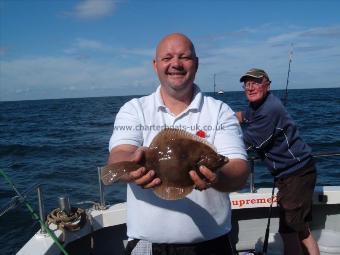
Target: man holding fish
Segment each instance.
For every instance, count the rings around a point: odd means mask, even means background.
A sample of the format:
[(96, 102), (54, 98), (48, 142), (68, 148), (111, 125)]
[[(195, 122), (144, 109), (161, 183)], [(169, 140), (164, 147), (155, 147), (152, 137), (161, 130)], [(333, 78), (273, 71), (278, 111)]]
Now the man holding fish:
[[(153, 65), (161, 84), (153, 94), (127, 102), (120, 110), (116, 117), (115, 126), (131, 126), (127, 130), (115, 129), (110, 140), (108, 166), (103, 169), (102, 180), (106, 185), (118, 180), (127, 182), (127, 234), (129, 238), (126, 254), (178, 254), (207, 255), (232, 254), (232, 246), (228, 237), (231, 227), (231, 207), (228, 193), (242, 188), (246, 182), (249, 172), (241, 129), (233, 111), (225, 103), (203, 95), (194, 81), (198, 66), (198, 59), (192, 42), (184, 34), (174, 33), (163, 38), (158, 45)], [(134, 128), (153, 125), (163, 127), (175, 127), (162, 130)], [(208, 130), (191, 130), (191, 126), (202, 127), (213, 127)], [(180, 127), (187, 130), (179, 130), (175, 128)]]

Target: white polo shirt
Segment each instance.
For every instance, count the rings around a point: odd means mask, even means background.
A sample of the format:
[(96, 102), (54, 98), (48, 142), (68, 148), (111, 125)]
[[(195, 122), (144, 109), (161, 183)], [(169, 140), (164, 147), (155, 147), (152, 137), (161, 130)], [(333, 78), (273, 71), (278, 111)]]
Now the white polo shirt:
[[(110, 140), (109, 149), (122, 144), (128, 144), (138, 146), (148, 146), (156, 134), (164, 127), (171, 127), (180, 128), (194, 134), (200, 130), (205, 132), (207, 140), (216, 147), (217, 152), (230, 158), (246, 159), (246, 152), (244, 146), (241, 129), (234, 113), (229, 106), (221, 101), (203, 95), (195, 84), (195, 90), (193, 100), (186, 110), (177, 116), (171, 113), (164, 104), (160, 94), (160, 85), (152, 95), (130, 100), (121, 108), (116, 117), (113, 133)], [(212, 239), (227, 233), (231, 230), (231, 213), (230, 202), (228, 193), (223, 193), (211, 188), (204, 191), (194, 190), (183, 199), (171, 201), (161, 199), (155, 195), (151, 189), (144, 189), (134, 184), (128, 184), (127, 191), (127, 233), (129, 238), (147, 240), (154, 243), (194, 243)]]

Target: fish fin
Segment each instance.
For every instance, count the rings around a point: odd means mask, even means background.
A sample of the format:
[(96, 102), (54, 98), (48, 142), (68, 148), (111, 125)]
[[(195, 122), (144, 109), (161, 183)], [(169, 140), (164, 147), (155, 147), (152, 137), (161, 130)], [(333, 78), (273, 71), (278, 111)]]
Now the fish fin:
[(111, 164), (107, 165), (101, 168), (101, 179), (104, 185), (109, 185), (117, 181), (123, 176), (128, 173), (141, 167), (142, 166), (134, 162), (128, 161), (120, 161), (122, 162), (118, 162)]
[(197, 135), (188, 132), (182, 129), (170, 128), (165, 128), (157, 134), (150, 145), (150, 149), (152, 147), (158, 146), (156, 145), (159, 144), (159, 140), (163, 140), (164, 139), (169, 140), (174, 138), (179, 139), (189, 139), (198, 142), (202, 143), (208, 146), (216, 152), (217, 151), (215, 146)]
[(164, 185), (160, 185), (153, 188), (154, 193), (159, 197), (166, 200), (176, 200), (181, 199), (185, 197), (190, 193), (192, 192), (194, 186), (182, 187), (173, 187)]

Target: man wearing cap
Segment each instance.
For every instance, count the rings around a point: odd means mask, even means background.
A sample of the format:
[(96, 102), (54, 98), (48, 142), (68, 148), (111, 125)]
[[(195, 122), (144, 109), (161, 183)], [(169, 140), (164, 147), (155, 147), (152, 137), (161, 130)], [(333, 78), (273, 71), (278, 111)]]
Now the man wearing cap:
[(310, 231), (308, 224), (311, 220), (311, 214), (312, 198), (314, 190), (316, 178), (316, 172), (313, 159), (311, 153), (311, 148), (301, 139), (296, 125), (279, 99), (270, 92), (270, 86), (271, 82), (267, 73), (263, 69), (252, 68), (240, 77), (240, 81), (243, 85), (249, 104), (244, 112), (237, 112), (236, 115), (240, 123), (243, 123), (244, 133), (244, 140), (248, 151), (251, 150), (256, 151), (264, 161), (274, 178), (279, 191), (277, 195), (280, 211), (280, 220), (279, 231), (284, 243), (284, 254), (288, 255), (295, 254), (320, 254), (318, 246)]

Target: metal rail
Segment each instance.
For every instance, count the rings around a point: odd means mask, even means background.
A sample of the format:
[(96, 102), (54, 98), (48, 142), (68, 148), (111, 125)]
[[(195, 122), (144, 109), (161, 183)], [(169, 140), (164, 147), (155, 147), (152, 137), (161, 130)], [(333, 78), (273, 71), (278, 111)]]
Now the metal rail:
[[(22, 194), (19, 191), (14, 184), (10, 178), (4, 171), (0, 169), (0, 173), (4, 178), (6, 181), (17, 195), (19, 197), (19, 201), (22, 201), (30, 212), (34, 219), (38, 221), (42, 227), (42, 232), (45, 230), (47, 234), (51, 237), (62, 253), (66, 255), (70, 254), (66, 251), (61, 243), (54, 233), (48, 227), (45, 223), (45, 220), (43, 219), (44, 215), (40, 215), (38, 216), (35, 212), (32, 207)], [(38, 196), (41, 200), (41, 205), (43, 204), (42, 199), (42, 191), (40, 188), (38, 191)], [(43, 207), (39, 208), (39, 213), (43, 213)], [(40, 186), (39, 184), (38, 187)]]
[[(250, 167), (249, 184), (249, 192), (251, 193), (256, 193), (254, 177), (255, 179), (255, 162), (259, 161), (262, 159), (261, 158), (257, 156), (253, 156), (248, 158), (249, 163)], [(100, 200), (100, 204), (104, 209), (105, 207), (105, 203), (104, 188), (103, 184), (101, 180), (101, 172), (102, 168), (98, 166), (97, 170), (98, 174), (99, 192)], [(322, 153), (315, 153), (311, 156), (314, 158), (331, 157), (336, 156), (340, 156), (340, 152), (326, 152)]]
[[(16, 195), (11, 198), (10, 201), (5, 204), (0, 210), (0, 216), (4, 215), (4, 214), (13, 209), (14, 209), (23, 203), (24, 203), (27, 197), (32, 191), (36, 190), (38, 198), (39, 215), (43, 222), (45, 222), (46, 218), (46, 217), (43, 200), (43, 195), (42, 184), (40, 183), (36, 183), (38, 184), (34, 184), (19, 195)], [(44, 234), (46, 233), (46, 231), (41, 223), (40, 222), (41, 227), (40, 232)]]
[[(255, 176), (254, 165), (256, 161), (260, 161), (261, 159), (260, 157), (256, 156), (251, 156), (253, 157), (249, 157), (248, 162), (249, 160), (250, 168), (249, 185), (249, 189), (250, 193), (254, 193), (256, 192), (255, 188), (254, 177)], [(329, 157), (340, 156), (340, 152), (324, 152), (322, 153), (314, 153), (313, 152), (312, 157), (317, 159), (318, 158)]]

